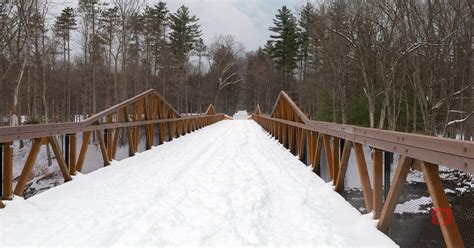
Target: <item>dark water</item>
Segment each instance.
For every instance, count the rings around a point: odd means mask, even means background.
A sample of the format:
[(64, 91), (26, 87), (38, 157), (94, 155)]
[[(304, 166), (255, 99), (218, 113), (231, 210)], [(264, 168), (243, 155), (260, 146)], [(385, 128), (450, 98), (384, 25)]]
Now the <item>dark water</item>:
[[(428, 211), (433, 207), (431, 203), (426, 205), (421, 205), (420, 209), (427, 210), (429, 213), (411, 213), (395, 214), (391, 224), (388, 236), (402, 247), (445, 247), (445, 244), (440, 227), (432, 223), (431, 215)], [(474, 193), (468, 190), (462, 193), (456, 192), (447, 194), (449, 201), (452, 206), (455, 219), (466, 247), (474, 247)], [(417, 199), (424, 196), (429, 196), (429, 193), (424, 183), (413, 183), (404, 185), (403, 192), (399, 200), (399, 204), (413, 199)], [(343, 196), (356, 208), (360, 211), (365, 214), (365, 205), (363, 195), (361, 190), (345, 190)], [(459, 188), (459, 184), (450, 180), (452, 182), (445, 182), (445, 187), (453, 190)], [(419, 209), (413, 209), (414, 212)]]

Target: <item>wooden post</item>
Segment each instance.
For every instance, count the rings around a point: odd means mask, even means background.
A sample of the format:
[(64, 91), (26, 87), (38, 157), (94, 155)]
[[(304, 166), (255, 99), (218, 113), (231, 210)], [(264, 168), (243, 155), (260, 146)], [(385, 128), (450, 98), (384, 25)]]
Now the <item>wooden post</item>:
[(159, 125), (160, 131), (159, 135), (160, 139), (159, 140), (159, 144), (163, 144), (165, 142), (166, 134), (166, 123), (160, 123)]
[(359, 143), (354, 143), (354, 150), (356, 157), (359, 175), (360, 180), (364, 196), (365, 203), (368, 214), (372, 211), (373, 197), (372, 189), (370, 179), (368, 172), (365, 158), (363, 150), (363, 146)]
[[(106, 145), (109, 159), (110, 158), (112, 157), (113, 149), (113, 137), (114, 129), (107, 129), (107, 136)], [(113, 122), (113, 118), (111, 114), (107, 116), (107, 123), (111, 123)]]
[(330, 137), (326, 134), (323, 134), (323, 139), (325, 150), (328, 169), (329, 174), (331, 181), (334, 177), (333, 176), (333, 168), (332, 170), (333, 164), (333, 155), (331, 149), (330, 141)]
[(2, 199), (5, 200), (11, 200), (13, 192), (12, 193), (13, 179), (13, 142), (8, 142), (3, 144), (4, 151), (3, 158), (3, 178), (2, 182), (3, 184), (3, 188)]
[(339, 160), (340, 156), (339, 152), (340, 148), (340, 139), (337, 137), (333, 137), (333, 159), (333, 167), (332, 165), (333, 171), (333, 185), (336, 185), (336, 181), (338, 177), (339, 169)]
[(297, 131), (297, 152), (300, 160), (302, 159), (303, 153), (303, 130), (300, 128), (298, 128)]
[(29, 154), (22, 171), (14, 191), (14, 194), (19, 196), (23, 196), (24, 191), (27, 180), (31, 173), (34, 164), (41, 147), (44, 141), (44, 138), (37, 138), (33, 140), (33, 143)]
[[(433, 202), (433, 204), (436, 209), (436, 216), (440, 224), (440, 227), (447, 247), (450, 248), (464, 247), (464, 244), (460, 234), (451, 208), (445, 193), (444, 189), (438, 170), (438, 166), (427, 162), (422, 162), (421, 167), (425, 180)], [(447, 221), (449, 218), (449, 222)]]
[(61, 172), (65, 181), (66, 182), (72, 180), (71, 176), (67, 167), (67, 164), (64, 158), (59, 144), (56, 137), (54, 136), (50, 136), (49, 138), (48, 136), (48, 141), (56, 157), (57, 162), (59, 166)]
[(389, 228), (393, 215), (404, 185), (407, 176), (410, 170), (410, 168), (414, 161), (414, 159), (404, 156), (400, 158), (398, 166), (396, 167), (396, 171), (391, 188), (390, 189), (384, 204), (380, 218), (377, 226), (379, 230), (385, 233), (388, 233)]
[(373, 184), (373, 209), (374, 219), (379, 219), (381, 213), (383, 198), (382, 200), (383, 194), (383, 189), (382, 191), (383, 185), (383, 153), (382, 151), (378, 149), (374, 149), (373, 162), (373, 179), (374, 177)]
[(319, 168), (320, 164), (321, 157), (322, 151), (322, 143), (323, 135), (319, 133), (313, 133), (313, 139), (315, 143), (314, 146), (315, 151), (314, 156), (312, 161), (313, 167), (313, 172), (317, 172)]
[(101, 130), (96, 130), (96, 133), (98, 137), (99, 143), (99, 144), (103, 158), (104, 162), (104, 166), (106, 166), (110, 165), (110, 160), (108, 156), (107, 149), (105, 143), (103, 134)]
[(343, 152), (339, 166), (340, 167), (340, 171), (339, 171), (336, 183), (335, 191), (339, 192), (340, 194), (343, 190), (343, 184), (348, 165), (349, 160), (352, 147), (352, 141), (346, 140), (344, 144)]
[[(111, 149), (112, 150), (110, 159), (115, 159), (118, 147), (118, 143), (120, 136), (121, 128), (115, 128), (114, 132), (113, 143)], [(117, 115), (117, 120), (119, 123), (123, 121), (123, 113), (120, 111), (118, 111)]]
[(76, 169), (77, 147), (77, 137), (75, 133), (71, 134), (68, 134), (70, 138), (70, 144), (69, 152), (70, 150), (69, 161), (69, 167), (70, 171), (69, 174), (71, 175), (75, 175), (76, 173)]
[(82, 172), (82, 170), (86, 154), (87, 154), (88, 146), (89, 141), (92, 134), (92, 132), (90, 131), (83, 133), (83, 139), (80, 152), (76, 166), (76, 170), (80, 172)]

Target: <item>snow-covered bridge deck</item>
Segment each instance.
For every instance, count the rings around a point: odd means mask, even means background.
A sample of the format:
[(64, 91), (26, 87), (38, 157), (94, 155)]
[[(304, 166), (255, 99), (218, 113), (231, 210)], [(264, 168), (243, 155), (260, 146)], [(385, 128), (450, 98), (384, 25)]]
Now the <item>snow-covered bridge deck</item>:
[(15, 198), (0, 214), (1, 219), (0, 246), (32, 245), (53, 246), (76, 245), (278, 245), (395, 246), (394, 242), (379, 231), (371, 217), (363, 216), (322, 180), (253, 121), (222, 121), (162, 145), (89, 174), (76, 176), (72, 181), (26, 200)]

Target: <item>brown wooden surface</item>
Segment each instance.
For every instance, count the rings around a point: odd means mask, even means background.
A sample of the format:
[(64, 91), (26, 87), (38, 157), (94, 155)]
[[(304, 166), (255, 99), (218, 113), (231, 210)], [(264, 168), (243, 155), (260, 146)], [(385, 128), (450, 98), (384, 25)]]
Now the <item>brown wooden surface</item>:
[[(313, 133), (313, 136), (317, 136), (315, 138), (315, 152), (312, 164), (313, 164), (313, 170), (315, 173), (320, 165), (321, 156), (322, 152), (322, 145), (323, 147), (322, 140), (322, 135), (318, 133)], [(314, 140), (314, 137), (313, 138)]]
[(77, 135), (75, 134), (69, 134), (70, 139), (69, 156), (69, 173), (70, 175), (74, 175), (76, 174), (77, 152)]
[(323, 135), (323, 141), (325, 150), (327, 167), (330, 176), (330, 180), (334, 179), (333, 174), (333, 168), (332, 170), (333, 162), (333, 157), (330, 142), (330, 136), (326, 135)]
[(388, 194), (377, 226), (379, 230), (385, 233), (388, 233), (389, 228), (393, 215), (404, 185), (411, 166), (414, 160), (408, 157), (401, 157), (398, 165), (396, 169), (395, 175)]
[(333, 154), (332, 152), (333, 159), (333, 163), (332, 167), (333, 171), (332, 176), (333, 174), (332, 180), (333, 178), (333, 185), (336, 185), (336, 181), (338, 177), (339, 172), (339, 168), (340, 152), (339, 154), (340, 148), (340, 139), (337, 137), (333, 137)]
[(64, 158), (63, 153), (60, 146), (58, 141), (56, 137), (54, 136), (50, 136), (52, 137), (48, 137), (49, 144), (50, 144), (52, 149), (54, 153), (61, 172), (65, 181), (69, 181), (72, 179), (69, 173), (69, 171), (67, 167), (67, 164)]
[(345, 177), (349, 162), (350, 155), (352, 148), (352, 142), (350, 141), (345, 141), (342, 156), (340, 161), (339, 168), (340, 169), (338, 174), (335, 187), (335, 191), (339, 192), (340, 194), (343, 190), (343, 185)]
[(83, 138), (81, 148), (76, 166), (76, 170), (80, 172), (82, 172), (83, 166), (87, 152), (88, 148), (88, 144), (91, 136), (92, 136), (92, 132), (88, 131), (90, 132), (87, 132), (83, 133)]
[(382, 210), (383, 198), (383, 153), (382, 151), (378, 149), (374, 149), (373, 160), (373, 209), (374, 219), (378, 219), (380, 216)]
[(38, 154), (45, 138), (38, 138), (33, 140), (33, 143), (29, 154), (26, 161), (19, 178), (14, 191), (14, 194), (19, 196), (23, 196), (23, 195), (28, 178), (30, 175)]
[(101, 152), (103, 158), (104, 166), (106, 166), (110, 165), (110, 160), (108, 156), (107, 147), (106, 147), (103, 134), (101, 130), (97, 130), (96, 132), (98, 139)]
[(9, 142), (4, 144), (3, 165), (3, 178), (2, 182), (3, 184), (3, 188), (2, 199), (5, 200), (10, 200), (12, 197), (13, 191), (12, 187), (13, 181), (13, 142)]
[(356, 158), (360, 180), (364, 196), (364, 199), (367, 211), (370, 212), (373, 210), (373, 197), (372, 189), (365, 158), (362, 145), (358, 143), (354, 143), (354, 152), (356, 156)]
[[(427, 162), (423, 162), (421, 166), (426, 183), (435, 208), (443, 210), (444, 209), (448, 209), (452, 211), (446, 195), (444, 189), (438, 170), (438, 166)], [(443, 216), (442, 211), (437, 211), (437, 217), (439, 221), (441, 230), (445, 240), (447, 247), (452, 248), (457, 248), (464, 247), (464, 244), (458, 229), (455, 219), (454, 214), (450, 217), (452, 218), (450, 222), (444, 222), (446, 216)]]

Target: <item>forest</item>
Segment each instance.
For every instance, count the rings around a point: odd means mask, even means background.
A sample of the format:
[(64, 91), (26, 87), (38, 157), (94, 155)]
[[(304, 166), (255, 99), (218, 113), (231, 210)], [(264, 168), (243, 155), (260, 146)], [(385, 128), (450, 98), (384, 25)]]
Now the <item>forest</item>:
[[(51, 2), (47, 0), (1, 0), (0, 8), (0, 124), (13, 126), (43, 123), (77, 121), (149, 89), (155, 89), (181, 113), (202, 113), (211, 102), (219, 112), (232, 114), (239, 110), (253, 111), (258, 103), (265, 113), (270, 113), (280, 91), (285, 90), (312, 119), (377, 128), (471, 140), (474, 129), (474, 63), (473, 59), (474, 39), (474, 3), (469, 0), (326, 0), (314, 2), (309, 1), (299, 6), (282, 6), (275, 14), (267, 43), (253, 51), (246, 50), (236, 37), (225, 34), (219, 35), (207, 45), (203, 39), (199, 16), (184, 5), (172, 13), (164, 1), (122, 0), (78, 0), (76, 7), (66, 7), (51, 17)], [(78, 37), (79, 46), (73, 49), (71, 45), (72, 37)]]

